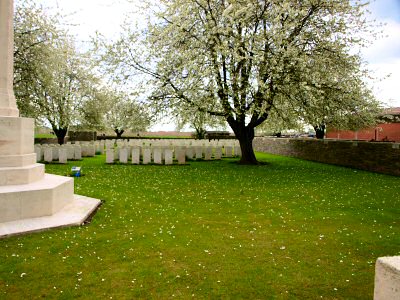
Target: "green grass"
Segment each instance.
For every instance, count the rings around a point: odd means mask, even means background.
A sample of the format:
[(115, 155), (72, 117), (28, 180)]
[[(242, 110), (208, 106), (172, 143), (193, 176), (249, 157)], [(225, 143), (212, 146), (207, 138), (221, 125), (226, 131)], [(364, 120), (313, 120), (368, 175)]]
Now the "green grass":
[(144, 135), (146, 136), (142, 136), (139, 138), (152, 139), (193, 139), (193, 136), (183, 136), (165, 135), (160, 136), (154, 135)]
[(35, 136), (33, 137), (38, 138), (57, 138), (56, 135), (50, 134), (35, 134)]
[(106, 200), (89, 226), (54, 230), (0, 240), (0, 299), (35, 299), (39, 298), (76, 299), (133, 299), (137, 298), (154, 299), (219, 299), (373, 299), (374, 265), (377, 256), (400, 255), (400, 203), (399, 194), (400, 178), (258, 153), (258, 159), (268, 164), (257, 166), (244, 166), (236, 164), (235, 158), (212, 162), (192, 162), (185, 166), (159, 166), (105, 165), (105, 157), (101, 156), (65, 165), (46, 165), (47, 173), (67, 175), (72, 165), (81, 165), (85, 176), (74, 180), (76, 193)]

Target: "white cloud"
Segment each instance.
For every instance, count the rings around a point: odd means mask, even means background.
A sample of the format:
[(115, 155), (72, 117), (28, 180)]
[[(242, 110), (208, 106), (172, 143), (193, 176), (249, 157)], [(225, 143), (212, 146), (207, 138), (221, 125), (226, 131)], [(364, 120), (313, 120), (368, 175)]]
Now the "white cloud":
[[(378, 78), (385, 78), (383, 80), (375, 83), (371, 85), (373, 89), (374, 93), (378, 100), (384, 103), (389, 106), (393, 106), (400, 107), (400, 95), (399, 91), (400, 77), (400, 58), (396, 58), (389, 61), (380, 63), (370, 64), (370, 68), (372, 72), (372, 75)], [(386, 76), (389, 75), (389, 77), (385, 79)]]
[(382, 37), (378, 37), (368, 48), (362, 50), (362, 57), (368, 62), (368, 66), (372, 73), (373, 77), (382, 79), (381, 81), (375, 82), (368, 82), (378, 100), (389, 106), (400, 106), (400, 96), (398, 91), (400, 82), (400, 4), (399, 0), (375, 0), (369, 5), (370, 13), (369, 20), (375, 20), (376, 24), (380, 23), (384, 24), (382, 28)]
[(371, 46), (363, 50), (363, 54), (364, 58), (368, 60), (370, 63), (387, 62), (400, 57), (400, 23), (393, 20), (382, 20), (387, 24), (382, 27), (383, 37), (376, 39)]
[(369, 68), (372, 74), (375, 78), (381, 78), (382, 80), (371, 84), (371, 86), (377, 99), (390, 106), (400, 106), (399, 86), (400, 80), (400, 23), (392, 19), (388, 19), (384, 20), (380, 20), (387, 24), (382, 28), (384, 37), (378, 39), (369, 47), (362, 51), (362, 55), (369, 64)]
[[(101, 34), (110, 39), (117, 37), (121, 30), (121, 26), (125, 18), (126, 14), (130, 14), (137, 10), (140, 0), (135, 1), (119, 0), (39, 0), (37, 1), (55, 12), (59, 12), (66, 17), (62, 22), (73, 26), (68, 26), (69, 30), (81, 40), (88, 40), (89, 37), (94, 35), (96, 31), (100, 32)], [(140, 18), (137, 14), (136, 18)]]

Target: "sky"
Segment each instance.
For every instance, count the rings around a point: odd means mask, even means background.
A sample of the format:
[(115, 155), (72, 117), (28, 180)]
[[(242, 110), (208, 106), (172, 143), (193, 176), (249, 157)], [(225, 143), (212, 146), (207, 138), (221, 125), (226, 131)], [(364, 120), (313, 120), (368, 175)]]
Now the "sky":
[[(382, 102), (386, 106), (395, 106), (400, 107), (400, 94), (399, 90), (400, 80), (400, 0), (374, 0), (369, 6), (370, 15), (369, 18), (384, 24), (382, 28), (384, 37), (375, 40), (372, 45), (362, 51), (362, 56), (367, 62), (372, 75), (378, 78), (386, 78), (377, 82), (368, 82), (378, 100)], [(41, 3), (46, 7), (49, 7), (57, 10), (68, 16), (66, 21), (71, 24), (76, 24), (71, 29), (71, 33), (75, 34), (79, 40), (85, 41), (97, 31), (110, 39), (117, 37), (122, 23), (126, 14), (135, 9), (134, 4), (135, 1), (140, 2), (140, 0), (131, 0), (130, 3), (126, 0), (36, 0), (36, 2)], [(154, 129), (159, 130), (174, 130), (173, 125), (169, 124)]]
[(377, 99), (389, 106), (395, 106), (400, 107), (400, 95), (399, 91), (400, 79), (400, 0), (377, 0), (370, 4), (371, 17), (378, 21), (384, 23), (383, 30), (385, 37), (378, 39), (369, 47), (362, 52), (363, 56), (368, 63), (369, 67), (373, 74), (381, 78), (387, 75), (391, 75), (386, 79), (377, 83), (372, 86), (374, 92)]

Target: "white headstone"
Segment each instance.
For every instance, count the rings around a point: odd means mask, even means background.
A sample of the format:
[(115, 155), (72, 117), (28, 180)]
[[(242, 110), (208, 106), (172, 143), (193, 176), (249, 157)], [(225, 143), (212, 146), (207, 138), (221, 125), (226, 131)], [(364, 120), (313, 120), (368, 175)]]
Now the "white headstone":
[(68, 163), (67, 162), (67, 149), (66, 147), (63, 147), (59, 148), (59, 163), (64, 164)]
[(89, 146), (88, 144), (88, 156), (93, 157), (96, 155), (96, 148), (94, 144), (90, 144)]
[(35, 145), (34, 150), (36, 154), (36, 162), (39, 162), (43, 160), (43, 152), (42, 148), (38, 145)]
[(142, 150), (138, 147), (133, 147), (132, 150), (132, 164), (140, 164), (140, 150)]
[(159, 147), (155, 147), (153, 150), (153, 159), (155, 160), (153, 160), (155, 164), (162, 164), (162, 149)]
[(72, 144), (68, 144), (66, 148), (67, 148), (67, 160), (73, 160), (74, 158), (74, 146)]
[(76, 144), (74, 146), (74, 159), (77, 160), (81, 160), (82, 158), (82, 153), (81, 146)]
[(110, 149), (114, 148), (114, 145), (112, 141), (111, 140), (107, 140), (106, 145), (105, 144), (106, 149)]
[(196, 155), (196, 159), (202, 159), (203, 157), (203, 153), (202, 146), (196, 146), (195, 149)]
[(205, 148), (205, 160), (211, 160), (212, 156), (212, 147), (209, 146)]
[(53, 155), (53, 160), (55, 160), (55, 161), (59, 159), (59, 150), (60, 146), (58, 145), (52, 145)]
[(178, 162), (178, 164), (185, 164), (186, 162), (186, 149), (184, 148), (177, 148), (176, 150), (176, 154)]
[(172, 149), (168, 148), (165, 148), (164, 151), (165, 161), (165, 165), (172, 165), (173, 163), (173, 153)]
[(242, 156), (241, 147), (236, 145), (234, 148), (234, 155), (240, 157)]
[(149, 164), (151, 161), (151, 149), (149, 147), (145, 147), (144, 149), (143, 147), (143, 164)]
[(53, 161), (53, 148), (51, 147), (47, 147), (45, 148), (44, 149), (44, 160), (45, 162), (49, 162), (49, 163)]
[(192, 160), (194, 155), (194, 150), (192, 146), (188, 146), (186, 149), (186, 156), (188, 160)]
[(114, 150), (112, 149), (107, 149), (106, 152), (106, 163), (109, 164), (113, 164), (114, 162)]
[(81, 156), (84, 157), (88, 157), (89, 155), (89, 145), (85, 142), (81, 144)]
[(225, 156), (228, 157), (232, 157), (232, 146), (226, 146), (224, 147), (225, 151)]
[(222, 156), (222, 150), (221, 146), (216, 146), (215, 150), (214, 157), (216, 160), (221, 160)]
[(119, 158), (120, 163), (127, 164), (128, 162), (128, 149), (124, 147), (125, 148), (120, 149), (120, 153)]

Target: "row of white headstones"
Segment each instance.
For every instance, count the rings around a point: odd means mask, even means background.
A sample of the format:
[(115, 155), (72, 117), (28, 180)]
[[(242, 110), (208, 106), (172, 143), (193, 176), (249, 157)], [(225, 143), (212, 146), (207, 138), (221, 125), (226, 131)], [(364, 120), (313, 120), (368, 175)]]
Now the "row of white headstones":
[[(36, 144), (34, 148), (35, 149), (36, 157), (37, 162), (45, 162), (49, 163), (57, 161), (60, 163), (66, 164), (70, 160), (80, 160), (84, 157), (92, 157), (96, 155), (96, 152), (100, 154), (101, 154), (101, 148), (102, 147), (98, 146), (98, 152), (96, 150), (97, 145), (90, 143), (86, 144), (64, 144), (66, 145), (44, 144), (42, 145)], [(104, 149), (102, 152), (104, 153)]]
[(127, 164), (130, 160), (132, 164), (147, 164), (151, 163), (158, 164), (173, 164), (175, 160), (179, 164), (185, 164), (187, 160), (199, 159), (210, 160), (214, 159), (218, 160), (224, 157), (228, 157), (241, 156), (241, 151), (238, 142), (234, 140), (211, 141), (185, 140), (133, 140), (129, 141), (111, 140), (92, 142), (82, 142), (68, 143), (64, 145), (46, 144), (41, 145), (35, 144), (35, 152), (37, 157), (37, 161), (50, 163), (56, 161), (66, 164), (70, 160), (80, 160), (84, 157), (92, 157), (98, 154), (102, 154), (106, 153), (106, 163), (110, 164), (118, 162)]

